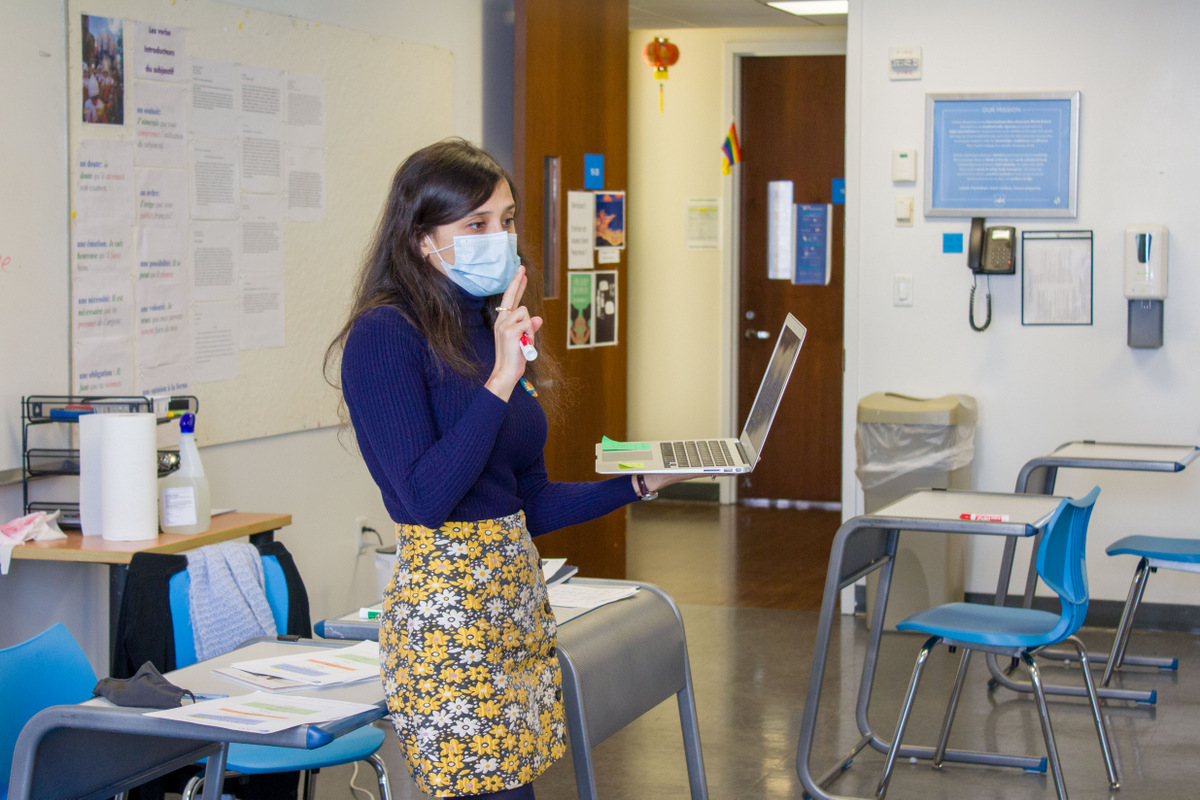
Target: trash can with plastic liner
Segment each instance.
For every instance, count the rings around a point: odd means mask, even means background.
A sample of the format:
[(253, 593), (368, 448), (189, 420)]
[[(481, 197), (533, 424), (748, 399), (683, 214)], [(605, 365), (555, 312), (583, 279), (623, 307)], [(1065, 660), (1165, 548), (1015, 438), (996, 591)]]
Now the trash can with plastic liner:
[[(858, 406), (856, 438), (857, 464), (856, 474), (863, 487), (866, 514), (870, 514), (917, 488), (969, 489), (974, 450), (976, 403), (972, 396), (955, 394), (929, 399), (880, 392), (863, 397)], [(964, 538), (928, 532), (905, 532), (900, 535), (884, 629), (894, 629), (896, 623), (910, 615), (942, 603), (961, 601), (964, 595)], [(866, 607), (869, 621), (874, 609), (878, 572), (868, 575)]]

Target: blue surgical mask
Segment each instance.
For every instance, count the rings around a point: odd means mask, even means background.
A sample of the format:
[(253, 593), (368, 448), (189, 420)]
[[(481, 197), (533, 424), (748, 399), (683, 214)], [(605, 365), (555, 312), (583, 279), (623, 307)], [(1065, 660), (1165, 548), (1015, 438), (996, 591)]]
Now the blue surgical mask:
[[(503, 292), (512, 281), (520, 264), (517, 248), (517, 237), (515, 233), (499, 232), (490, 234), (455, 236), (451, 245), (431, 250), (437, 256), (447, 276), (457, 285), (474, 296), (485, 297)], [(440, 251), (454, 248), (454, 264), (446, 263), (440, 255)], [(427, 236), (431, 249), (435, 243)]]

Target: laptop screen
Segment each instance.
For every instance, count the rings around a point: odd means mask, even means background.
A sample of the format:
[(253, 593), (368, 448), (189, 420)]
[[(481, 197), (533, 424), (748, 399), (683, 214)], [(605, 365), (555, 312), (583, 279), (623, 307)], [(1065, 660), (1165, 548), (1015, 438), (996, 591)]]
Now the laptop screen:
[(743, 446), (752, 460), (752, 465), (757, 462), (761, 449), (778, 408), (784, 391), (806, 335), (806, 329), (794, 316), (788, 314), (740, 437)]

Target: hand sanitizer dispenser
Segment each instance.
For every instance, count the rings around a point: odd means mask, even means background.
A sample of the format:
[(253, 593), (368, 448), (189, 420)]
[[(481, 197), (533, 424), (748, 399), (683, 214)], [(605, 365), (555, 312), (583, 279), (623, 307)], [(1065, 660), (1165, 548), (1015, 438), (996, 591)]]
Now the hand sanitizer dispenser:
[(1128, 346), (1135, 348), (1159, 348), (1163, 342), (1163, 301), (1167, 296), (1168, 234), (1166, 226), (1151, 224), (1128, 225), (1125, 234), (1124, 272), (1124, 293), (1128, 301)]

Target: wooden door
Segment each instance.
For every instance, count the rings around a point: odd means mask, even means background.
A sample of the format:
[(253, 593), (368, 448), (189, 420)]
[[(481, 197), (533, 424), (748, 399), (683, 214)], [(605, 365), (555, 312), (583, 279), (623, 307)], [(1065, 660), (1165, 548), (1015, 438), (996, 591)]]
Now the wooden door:
[[(522, 209), (518, 219), (518, 237), (526, 261), (536, 265), (538, 279), (545, 259), (545, 159), (557, 157), (560, 180), (557, 200), (560, 223), (557, 294), (546, 298), (538, 348), (558, 358), (565, 374), (565, 386), (548, 388), (547, 394), (567, 395), (570, 403), (552, 428), (545, 452), (551, 480), (595, 480), (593, 446), (604, 434), (621, 440), (626, 433), (625, 256), (622, 250), (620, 264), (602, 266), (618, 272), (619, 295), (617, 345), (567, 350), (568, 313), (566, 265), (566, 191), (583, 190), (584, 154), (604, 155), (604, 190), (626, 190), (627, 158), (628, 0), (589, 0), (585, 2), (554, 0), (515, 0), (514, 175), (521, 195)], [(620, 578), (625, 575), (625, 517), (623, 509), (607, 517), (539, 538), (536, 543), (542, 556), (565, 557), (586, 576)]]
[[(767, 277), (767, 215), (768, 181), (792, 180), (795, 203), (832, 203), (832, 180), (844, 177), (845, 56), (796, 56), (792, 57), (748, 57), (741, 60), (741, 108), (739, 130), (744, 160), (740, 163), (739, 342), (739, 419), (744, 420), (757, 390), (785, 314), (791, 311), (808, 329), (806, 340), (756, 471), (740, 480), (739, 497), (831, 502), (840, 500), (843, 351), (843, 253), (844, 205), (833, 206), (831, 280), (828, 286), (800, 286)], [(755, 338), (756, 331), (769, 331), (769, 339)]]

